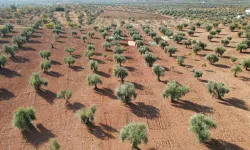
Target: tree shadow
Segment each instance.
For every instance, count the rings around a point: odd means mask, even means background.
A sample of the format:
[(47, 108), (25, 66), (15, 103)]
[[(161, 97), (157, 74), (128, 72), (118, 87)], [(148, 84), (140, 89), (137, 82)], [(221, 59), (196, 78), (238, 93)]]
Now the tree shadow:
[(109, 78), (110, 76), (110, 74), (108, 74), (102, 71), (96, 71), (97, 74), (106, 78)]
[(219, 101), (219, 103), (229, 106), (234, 106), (234, 107), (248, 111), (249, 109), (246, 103), (244, 103), (246, 102), (237, 98), (233, 98), (235, 97), (231, 98), (224, 99), (221, 101)]
[(194, 67), (191, 65), (183, 64), (182, 66), (186, 67), (184, 68), (189, 68), (189, 69)]
[(141, 84), (135, 82), (131, 82), (134, 84), (135, 88), (139, 90), (143, 90), (144, 88), (145, 87)]
[(48, 103), (53, 104), (54, 102), (54, 98), (55, 100), (57, 96), (56, 93), (53, 92), (48, 90), (40, 90), (36, 92), (38, 93), (37, 94), (48, 102)]
[(134, 104), (132, 103), (131, 102), (128, 106), (132, 112), (134, 114), (138, 117), (145, 117), (149, 119), (158, 118), (160, 114), (159, 111), (159, 109), (151, 105), (148, 105), (142, 102), (138, 102)]
[(0, 75), (4, 76), (5, 77), (11, 78), (15, 77), (19, 77), (22, 75), (17, 72), (13, 70), (9, 70), (8, 68), (3, 68), (1, 69), (0, 70)]
[(114, 132), (112, 133), (118, 132), (118, 130), (108, 125), (101, 123), (98, 124), (104, 129), (109, 132)]
[(82, 69), (83, 71), (83, 67), (79, 66), (70, 66), (71, 69), (77, 72), (81, 71)]
[(130, 66), (126, 66), (127, 69), (131, 72), (135, 71), (136, 69), (135, 68)]
[(35, 51), (35, 49), (30, 47), (21, 47), (20, 49), (24, 51)]
[(24, 57), (18, 56), (14, 56), (16, 57), (10, 57), (10, 60), (16, 63), (22, 63), (29, 62), (29, 59)]
[(114, 139), (115, 137), (111, 134), (104, 130), (105, 129), (100, 126), (94, 125), (95, 124), (91, 124), (87, 126), (88, 128), (89, 133), (90, 133), (95, 136), (95, 137), (100, 139), (103, 140)]
[(130, 46), (126, 43), (120, 43), (120, 45), (125, 46)]
[(57, 77), (57, 78), (61, 76), (63, 76), (63, 75), (59, 73), (54, 71), (49, 71), (51, 72), (44, 72), (45, 74), (53, 77)]
[(96, 37), (92, 37), (92, 39), (101, 39), (97, 37)]
[(95, 53), (96, 56), (102, 56), (102, 54), (100, 53)]
[(63, 65), (59, 62), (54, 60), (51, 60), (51, 64), (54, 65)]
[(42, 43), (40, 41), (32, 40), (27, 41), (30, 43), (37, 44)]
[(60, 35), (59, 38), (66, 38), (68, 37), (64, 36)]
[(206, 51), (213, 51), (213, 50), (206, 48), (202, 50)]
[(81, 109), (81, 108), (85, 107), (82, 103), (76, 102), (72, 103), (71, 105), (71, 103), (67, 105), (67, 107), (68, 109), (74, 111), (72, 112), (76, 112), (76, 111)]
[(179, 108), (181, 108), (187, 110), (193, 111), (197, 113), (205, 113), (203, 114), (209, 113), (213, 113), (213, 108), (206, 106), (197, 104), (190, 101), (184, 100), (177, 100), (179, 101), (174, 101), (176, 102), (172, 103), (172, 106)]
[(3, 100), (8, 100), (14, 97), (16, 96), (12, 93), (12, 92), (7, 89), (3, 88), (0, 88), (0, 101)]
[(82, 57), (82, 55), (73, 54), (75, 55), (73, 56), (77, 59)]
[(231, 46), (227, 45), (226, 47), (231, 48), (237, 48), (235, 46)]
[(5, 44), (9, 43), (9, 42), (1, 39), (0, 42), (0, 44)]
[(33, 35), (30, 37), (35, 38), (41, 38), (41, 36), (37, 35)]
[(198, 79), (199, 81), (204, 83), (208, 83), (208, 80), (202, 79)]
[(129, 56), (125, 56), (126, 60), (132, 60), (133, 58)]
[(211, 139), (209, 142), (205, 143), (206, 147), (207, 147), (212, 150), (244, 150), (243, 148), (235, 144), (224, 141), (223, 140)]
[(100, 64), (105, 64), (105, 62), (101, 60), (93, 58), (91, 58), (91, 60), (95, 60), (96, 61)]
[(56, 42), (60, 43), (64, 43), (66, 42), (57, 40)]
[(95, 90), (95, 92), (102, 95), (107, 96), (112, 99), (114, 100), (118, 98), (114, 95), (114, 94), (113, 90), (112, 90), (108, 88), (104, 88), (100, 89), (99, 88)]
[(214, 66), (222, 68), (231, 68), (229, 66), (221, 64), (213, 64)]
[(249, 82), (250, 80), (250, 78), (249, 77), (241, 76), (240, 77), (240, 78), (242, 81)]
[(31, 144), (36, 147), (37, 147), (42, 144), (48, 142), (46, 141), (50, 141), (48, 140), (55, 137), (55, 135), (51, 132), (52, 131), (46, 128), (41, 124), (37, 124), (37, 130), (32, 124), (30, 128), (31, 128), (30, 131), (23, 131), (22, 133), (25, 140), (26, 138), (26, 142)]

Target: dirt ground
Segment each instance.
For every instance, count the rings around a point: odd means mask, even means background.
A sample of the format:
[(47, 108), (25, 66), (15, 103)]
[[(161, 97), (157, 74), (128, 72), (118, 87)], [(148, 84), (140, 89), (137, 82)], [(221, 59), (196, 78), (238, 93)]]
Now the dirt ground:
[[(114, 65), (112, 48), (107, 51), (102, 50), (101, 45), (105, 40), (96, 31), (93, 39), (88, 38), (88, 42), (92, 43), (96, 46), (95, 56), (91, 59), (99, 61), (98, 72), (104, 84), (99, 85), (99, 90), (95, 91), (87, 83), (86, 78), (91, 72), (87, 65), (88, 59), (82, 56), (87, 44), (80, 40), (80, 31), (76, 37), (72, 37), (69, 29), (63, 27), (63, 33), (61, 33), (58, 42), (53, 41), (51, 30), (40, 28), (23, 48), (17, 52), (15, 59), (8, 58), (6, 67), (0, 71), (0, 114), (0, 149), (9, 149), (13, 150), (22, 149), (28, 150), (39, 149), (43, 150), (48, 148), (50, 138), (56, 138), (60, 144), (62, 150), (128, 150), (132, 146), (127, 142), (121, 143), (119, 139), (119, 130), (125, 125), (131, 122), (143, 122), (147, 124), (149, 141), (147, 145), (141, 144), (139, 148), (150, 150), (164, 150), (169, 149), (177, 150), (181, 149), (190, 150), (213, 149), (224, 150), (250, 149), (249, 143), (250, 137), (249, 115), (250, 95), (250, 72), (244, 70), (236, 79), (230, 69), (234, 65), (228, 56), (237, 56), (241, 60), (249, 57), (249, 52), (240, 54), (234, 48), (240, 39), (236, 38), (237, 32), (231, 33), (226, 27), (222, 32), (208, 47), (197, 55), (189, 55), (191, 50), (182, 45), (178, 45), (172, 41), (168, 42), (179, 50), (173, 57), (169, 57), (159, 46), (149, 46), (154, 55), (158, 57), (157, 63), (165, 67), (167, 71), (161, 82), (157, 81), (150, 67), (146, 66), (142, 57), (135, 47), (127, 47), (127, 41), (131, 40), (129, 36), (119, 43), (127, 50), (124, 54), (128, 60), (123, 64), (129, 71), (129, 76), (124, 80), (135, 83), (137, 97), (130, 106), (124, 105), (114, 96), (114, 91), (117, 85), (122, 83), (112, 75)], [(211, 117), (217, 125), (217, 129), (211, 130), (211, 141), (206, 144), (199, 144), (192, 133), (188, 131), (188, 123), (191, 116), (197, 113), (203, 113)], [(32, 107), (36, 110), (37, 120), (33, 122), (34, 128), (32, 132), (23, 134), (17, 129), (13, 127), (11, 122), (13, 113), (18, 107)], [(181, 84), (190, 86), (190, 92), (183, 97), (177, 103), (171, 104), (169, 99), (162, 99), (162, 91), (169, 80), (176, 80)], [(205, 62), (204, 55), (212, 52), (214, 46), (221, 44), (217, 41), (230, 35), (233, 39), (222, 59), (214, 65), (200, 66)], [(212, 97), (204, 86), (209, 80), (213, 80), (225, 83), (230, 90), (225, 96), (224, 100), (220, 101)], [(76, 111), (84, 107), (88, 107), (92, 104), (96, 104), (97, 110), (93, 126), (89, 128), (82, 124), (76, 116)], [(39, 72), (42, 77), (48, 80), (48, 86), (43, 88), (44, 92), (36, 93), (27, 82), (32, 72)], [(38, 54), (40, 50), (50, 49), (50, 43), (54, 43), (55, 49), (51, 49), (52, 68), (46, 74), (41, 71), (39, 66), (42, 59)], [(56, 99), (56, 94), (60, 89), (72, 88), (73, 94), (70, 104), (67, 108), (63, 100)], [(73, 53), (77, 61), (70, 69), (63, 61), (63, 57), (68, 55), (64, 50), (64, 46), (71, 46), (77, 50)], [(193, 38), (209, 43), (206, 38), (207, 34), (204, 29), (198, 29)], [(17, 27), (7, 38), (1, 39), (0, 46), (11, 41), (11, 37), (20, 33)], [(194, 79), (192, 69), (202, 70), (204, 75), (200, 80)], [(178, 66), (176, 62), (176, 56), (185, 56), (184, 66)], [(137, 29), (143, 37), (145, 44), (153, 40), (146, 36), (138, 25)], [(117, 13), (108, 12), (102, 15), (126, 16), (125, 12)], [(107, 54), (107, 58), (102, 57), (103, 52)], [(128, 35), (127, 30), (123, 28), (124, 33)], [(86, 27), (85, 33), (89, 32)]]

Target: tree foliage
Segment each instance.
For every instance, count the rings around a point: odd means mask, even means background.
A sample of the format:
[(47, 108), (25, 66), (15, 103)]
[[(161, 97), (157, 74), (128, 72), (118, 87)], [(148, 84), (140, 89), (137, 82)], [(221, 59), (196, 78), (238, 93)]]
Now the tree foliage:
[(225, 94), (229, 92), (229, 89), (225, 87), (224, 83), (220, 83), (213, 81), (209, 81), (206, 85), (207, 88), (209, 93), (214, 97), (216, 97), (221, 100), (222, 100), (222, 96), (223, 98)]
[(83, 108), (77, 112), (77, 116), (80, 118), (81, 122), (82, 123), (88, 125), (90, 125), (94, 120), (94, 115), (96, 111), (96, 107), (95, 105), (91, 105), (88, 110), (86, 110)]
[(42, 85), (47, 86), (48, 85), (48, 81), (44, 79), (40, 78), (40, 77), (39, 73), (35, 72), (33, 72), (29, 79), (29, 82), (32, 87), (37, 91), (41, 89), (40, 88)]
[(129, 82), (126, 82), (120, 86), (117, 86), (116, 90), (115, 91), (116, 96), (120, 99), (119, 100), (123, 101), (122, 102), (127, 104), (131, 102), (132, 98), (136, 98), (135, 88), (134, 84)]

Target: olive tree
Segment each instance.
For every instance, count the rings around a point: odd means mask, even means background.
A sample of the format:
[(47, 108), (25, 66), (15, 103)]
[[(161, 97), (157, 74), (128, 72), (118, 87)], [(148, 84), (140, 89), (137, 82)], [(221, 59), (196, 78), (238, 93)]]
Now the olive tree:
[(198, 79), (201, 77), (202, 77), (203, 73), (202, 71), (197, 70), (193, 70), (193, 76)]
[(112, 45), (108, 42), (105, 42), (102, 44), (102, 48), (106, 50), (109, 48), (111, 48)]
[(81, 40), (85, 41), (83, 42), (86, 43), (87, 37), (86, 35), (81, 35)]
[(49, 68), (50, 70), (51, 66), (51, 60), (48, 60), (47, 59), (43, 60), (40, 64), (41, 71), (42, 70), (44, 71), (42, 72), (47, 72)]
[(71, 56), (72, 54), (75, 50), (74, 48), (70, 47), (66, 47), (65, 46), (64, 51), (69, 53)]
[(231, 70), (234, 74), (235, 77), (237, 77), (237, 73), (240, 72), (242, 72), (241, 66), (237, 64), (238, 65), (234, 65), (231, 69)]
[(84, 52), (84, 56), (89, 58), (87, 59), (90, 59), (94, 54), (94, 50), (85, 50)]
[(144, 53), (143, 57), (146, 63), (149, 67), (152, 67), (153, 63), (158, 59), (150, 52), (145, 52), (145, 55)]
[(36, 120), (35, 110), (33, 108), (29, 107), (25, 108), (18, 108), (14, 113), (12, 122), (14, 126), (15, 127), (21, 130), (22, 131), (30, 131), (30, 130), (32, 126), (32, 121), (35, 120)]
[(189, 92), (189, 87), (187, 86), (181, 86), (175, 81), (169, 81), (163, 92), (163, 98), (167, 98), (170, 97), (172, 103), (176, 100), (177, 100), (182, 96)]
[(249, 67), (250, 69), (250, 59), (245, 59), (241, 61), (241, 64), (247, 71)]
[(40, 89), (42, 85), (47, 86), (48, 85), (48, 81), (44, 79), (41, 78), (39, 74), (40, 73), (34, 72), (33, 72), (29, 79), (29, 82), (32, 87), (37, 91), (40, 90)]
[(148, 46), (144, 45), (142, 47), (141, 45), (138, 49), (138, 50), (141, 55), (144, 54), (149, 51), (149, 50)]
[(202, 48), (197, 44), (195, 44), (192, 48), (192, 52), (196, 54), (197, 56), (198, 52), (200, 52)]
[(243, 43), (239, 43), (238, 45), (237, 43), (236, 50), (237, 52), (238, 50), (241, 54), (243, 52), (241, 51), (247, 49), (247, 45)]
[(221, 39), (221, 45), (222, 43), (225, 47), (231, 42), (227, 39), (223, 39), (222, 41)]
[(189, 131), (193, 132), (195, 134), (197, 141), (202, 143), (206, 142), (209, 138), (210, 137), (209, 130), (209, 129), (214, 128), (216, 128), (216, 124), (209, 118), (205, 116), (202, 114), (197, 114), (193, 115), (190, 119), (189, 124)]
[(213, 81), (209, 81), (206, 85), (207, 88), (209, 93), (214, 97), (216, 97), (221, 100), (222, 100), (222, 96), (223, 98), (225, 94), (229, 92), (229, 89), (225, 87), (224, 83), (220, 83)]
[(48, 149), (51, 150), (60, 150), (60, 145), (56, 139), (51, 139), (50, 142), (50, 144)]
[(157, 80), (160, 81), (160, 77), (163, 76), (164, 76), (165, 72), (165, 68), (162, 67), (157, 64), (154, 64), (152, 68), (153, 73), (157, 76)]
[(132, 148), (134, 149), (138, 149), (138, 145), (142, 143), (143, 141), (146, 145), (148, 143), (147, 128), (147, 126), (143, 123), (136, 122), (132, 122), (124, 126), (120, 131), (120, 139), (123, 143), (126, 139), (127, 140), (132, 144)]
[(4, 55), (0, 55), (0, 68), (1, 70), (4, 66), (5, 68), (6, 62), (6, 57)]
[(43, 50), (39, 52), (40, 57), (44, 59), (47, 59), (48, 60), (51, 55), (51, 51), (49, 50)]
[(184, 62), (184, 57), (182, 56), (177, 56), (176, 61), (180, 66), (182, 66)]
[(98, 62), (94, 60), (89, 60), (88, 65), (91, 71), (92, 70), (94, 72), (96, 72), (98, 69)]
[(3, 46), (3, 50), (6, 54), (10, 54), (12, 56), (10, 57), (15, 57), (15, 53), (17, 49), (16, 45), (12, 45), (4, 44)]
[(120, 78), (122, 83), (124, 83), (124, 78), (128, 76), (128, 71), (125, 67), (115, 66), (113, 70), (113, 74), (116, 78)]
[(207, 54), (205, 57), (205, 59), (209, 61), (210, 63), (211, 64), (212, 64), (218, 61), (220, 59), (216, 56), (218, 55), (212, 54)]
[(165, 53), (168, 53), (171, 58), (173, 53), (174, 55), (176, 51), (176, 48), (171, 46), (168, 46), (164, 48)]
[(132, 98), (136, 98), (135, 88), (134, 84), (129, 82), (125, 82), (124, 84), (117, 86), (116, 90), (115, 91), (116, 96), (118, 97), (120, 101), (126, 104), (130, 103), (132, 100)]
[(115, 46), (114, 49), (114, 53), (117, 54), (121, 54), (125, 51), (124, 50), (123, 48), (119, 46)]
[(216, 47), (214, 50), (215, 54), (220, 57), (221, 57), (226, 50), (225, 48), (221, 47)]
[(87, 77), (88, 85), (90, 86), (94, 86), (94, 89), (98, 89), (97, 84), (102, 84), (102, 81), (99, 75), (95, 74), (92, 74)]
[(64, 57), (64, 62), (66, 65), (67, 63), (70, 68), (75, 62), (75, 58), (72, 56), (66, 56), (68, 57)]
[(80, 119), (81, 123), (88, 125), (91, 125), (94, 120), (94, 115), (96, 111), (96, 107), (95, 105), (91, 105), (88, 110), (85, 110), (85, 108), (80, 109), (82, 110), (77, 111), (77, 115)]
[(93, 31), (89, 31), (88, 34), (88, 35), (91, 39), (94, 35), (94, 32)]
[(126, 59), (123, 55), (119, 54), (115, 54), (114, 57), (115, 62), (119, 64), (121, 67), (122, 65), (121, 64), (126, 61)]
[(12, 42), (18, 46), (18, 48), (20, 48), (25, 44), (27, 40), (26, 37), (21, 36), (17, 36), (12, 38)]
[(70, 89), (66, 89), (68, 90), (62, 89), (64, 90), (60, 90), (57, 94), (57, 98), (60, 99), (64, 99), (66, 103), (69, 103), (69, 101), (72, 96), (72, 90)]

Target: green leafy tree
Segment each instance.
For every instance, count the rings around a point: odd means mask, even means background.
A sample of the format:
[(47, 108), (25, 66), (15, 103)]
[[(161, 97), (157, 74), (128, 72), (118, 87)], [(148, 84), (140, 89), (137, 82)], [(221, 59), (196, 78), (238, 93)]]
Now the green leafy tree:
[(50, 144), (48, 149), (51, 150), (60, 150), (60, 145), (56, 139), (51, 139), (50, 142)]
[(143, 141), (146, 145), (148, 143), (147, 128), (145, 124), (144, 123), (132, 122), (125, 126), (120, 130), (120, 139), (123, 143), (126, 139), (127, 140), (132, 144), (132, 149), (138, 149), (138, 145), (142, 143)]
[(243, 34), (243, 31), (238, 31), (238, 36), (240, 39)]
[(168, 46), (164, 48), (166, 54), (167, 52), (171, 58), (173, 53), (174, 55), (176, 51), (177, 51), (175, 47), (171, 46)]
[(6, 54), (10, 54), (12, 56), (10, 57), (15, 57), (15, 52), (17, 49), (16, 45), (11, 45), (13, 46), (6, 44), (3, 45), (3, 50)]
[(47, 59), (43, 60), (40, 64), (41, 71), (42, 70), (44, 71), (42, 72), (47, 72), (49, 68), (50, 70), (51, 66), (51, 60), (48, 60)]
[(153, 39), (158, 45), (159, 43), (162, 38), (160, 36), (155, 36)]
[(222, 29), (218, 28), (216, 30), (217, 35), (219, 35), (221, 33)]
[(117, 54), (121, 54), (125, 51), (124, 50), (123, 48), (119, 46), (115, 46), (114, 49), (114, 53)]
[(202, 48), (197, 44), (195, 44), (192, 48), (192, 52), (196, 54), (197, 56), (198, 52), (200, 52)]
[(191, 40), (186, 40), (185, 39), (184, 44), (186, 47), (186, 48), (190, 46), (191, 44), (192, 46)]
[(32, 87), (37, 91), (39, 91), (42, 85), (47, 86), (48, 85), (48, 81), (44, 79), (41, 78), (39, 74), (40, 73), (34, 72), (33, 72), (29, 79), (29, 82)]
[(0, 55), (0, 68), (1, 70), (4, 66), (5, 68), (6, 62), (6, 57), (4, 55)]
[(218, 61), (219, 59), (217, 55), (213, 54), (207, 54), (205, 57), (205, 59), (209, 61), (210, 63), (211, 64), (212, 64)]
[(237, 58), (233, 56), (231, 57), (230, 58), (232, 62), (236, 62), (238, 58)]
[(90, 69), (94, 72), (96, 72), (98, 69), (98, 62), (94, 60), (89, 60), (88, 65)]
[(25, 44), (27, 40), (26, 37), (21, 36), (17, 36), (12, 38), (12, 42), (18, 46), (18, 48), (20, 48)]
[(149, 50), (148, 46), (144, 45), (140, 47), (139, 46), (138, 50), (141, 55), (144, 54), (149, 51)]
[(108, 50), (109, 47), (110, 49), (112, 45), (108, 42), (104, 42), (102, 45), (102, 48), (106, 50)]
[(169, 46), (168, 42), (163, 40), (159, 42), (160, 47), (163, 49), (167, 46)]
[(125, 67), (115, 66), (113, 70), (113, 74), (116, 78), (120, 78), (122, 83), (124, 83), (124, 78), (128, 76), (128, 71)]
[(177, 100), (182, 96), (189, 92), (189, 87), (187, 86), (183, 86), (177, 85), (179, 84), (175, 81), (169, 81), (163, 92), (163, 98), (167, 98), (170, 97), (172, 103), (176, 100)]
[(240, 72), (242, 72), (241, 66), (237, 64), (238, 65), (234, 65), (231, 69), (232, 72), (234, 72), (234, 76), (237, 77), (237, 73)]
[(83, 42), (86, 43), (87, 37), (86, 35), (81, 35), (81, 40), (85, 41)]
[(214, 51), (217, 56), (221, 57), (224, 53), (226, 50), (225, 48), (221, 47), (216, 47)]
[(235, 24), (231, 24), (229, 27), (230, 31), (233, 32), (236, 28)]
[(243, 52), (241, 51), (247, 49), (247, 45), (243, 43), (239, 43), (238, 45), (237, 43), (236, 50), (237, 52), (238, 50), (241, 54)]
[(64, 90), (60, 90), (57, 94), (57, 98), (60, 99), (64, 99), (66, 103), (70, 103), (69, 102), (72, 96), (72, 90), (70, 89), (66, 89), (68, 90), (62, 89)]
[(205, 28), (207, 32), (211, 31), (213, 27), (210, 25), (206, 25)]
[(9, 33), (9, 29), (5, 26), (5, 27), (0, 28), (0, 33), (4, 36), (5, 36)]
[(177, 56), (176, 61), (180, 66), (182, 66), (184, 62), (184, 57), (182, 56)]
[(195, 32), (192, 30), (188, 30), (187, 33), (191, 36), (193, 36)]
[(162, 67), (157, 64), (154, 64), (152, 68), (153, 73), (157, 76), (157, 80), (160, 81), (160, 77), (163, 76), (164, 76), (165, 72), (165, 68)]
[(216, 35), (216, 31), (212, 30), (208, 33), (211, 33), (209, 34), (215, 36)]
[(102, 81), (99, 75), (95, 74), (92, 74), (87, 77), (89, 87), (90, 86), (94, 86), (94, 89), (98, 89), (97, 84), (102, 84)]
[(249, 67), (250, 69), (250, 59), (245, 59), (241, 61), (241, 64), (247, 71)]
[(136, 39), (135, 44), (138, 49), (139, 47), (144, 45), (143, 41), (141, 40), (137, 40)]
[(222, 96), (223, 98), (225, 94), (229, 92), (229, 89), (225, 87), (224, 83), (220, 83), (213, 81), (209, 81), (206, 85), (207, 88), (209, 93), (214, 97), (216, 97), (221, 100), (222, 100)]
[(44, 59), (47, 59), (48, 60), (51, 55), (51, 51), (49, 50), (43, 50), (39, 52), (40, 57)]
[(72, 56), (66, 56), (68, 57), (64, 57), (64, 62), (66, 65), (67, 63), (70, 68), (75, 62), (75, 58)]
[(87, 125), (91, 125), (94, 120), (94, 115), (96, 111), (96, 107), (95, 105), (91, 105), (88, 110), (86, 110), (83, 108), (77, 112), (77, 116), (80, 118), (81, 122), (82, 123)]
[(90, 59), (94, 54), (94, 50), (85, 50), (84, 52), (84, 56), (89, 58), (87, 59)]
[(94, 32), (93, 31), (89, 31), (88, 34), (88, 35), (91, 39), (94, 35)]
[(182, 24), (178, 24), (177, 27), (177, 28), (180, 32), (183, 28), (183, 25)]
[(12, 122), (14, 126), (15, 127), (21, 130), (22, 131), (29, 131), (31, 129), (32, 125), (32, 121), (35, 120), (36, 120), (35, 110), (33, 108), (29, 107), (25, 108), (18, 108), (15, 112), (13, 116), (13, 118)]
[(211, 42), (214, 37), (213, 35), (208, 35), (208, 37), (207, 37), (210, 42)]
[(71, 56), (72, 54), (75, 50), (74, 48), (70, 47), (66, 47), (64, 48), (65, 52), (68, 52)]
[(198, 79), (201, 77), (202, 77), (203, 73), (202, 71), (194, 70), (193, 71), (193, 76)]
[(115, 54), (114, 57), (115, 62), (119, 64), (121, 67), (122, 65), (121, 64), (126, 61), (126, 59), (123, 55), (117, 54)]
[(131, 102), (132, 100), (132, 98), (136, 98), (135, 88), (134, 84), (129, 82), (126, 82), (120, 86), (117, 86), (116, 90), (115, 91), (116, 96), (124, 103), (127, 104)]
[(178, 44), (184, 39), (184, 36), (182, 35), (177, 35), (179, 34), (173, 36), (173, 40)]
[(222, 43), (225, 47), (231, 42), (227, 39), (223, 39), (222, 41), (221, 39), (221, 45)]
[(158, 59), (150, 52), (145, 52), (145, 55), (144, 53), (143, 57), (146, 63), (149, 67), (152, 67), (153, 63)]
[(15, 27), (11, 24), (6, 24), (5, 26), (8, 30), (8, 32), (12, 32), (12, 31), (14, 28)]
[(195, 134), (197, 141), (202, 143), (206, 142), (209, 138), (210, 137), (209, 130), (209, 129), (214, 128), (216, 128), (216, 124), (209, 118), (205, 116), (202, 114), (197, 114), (193, 115), (190, 119), (189, 124), (189, 131), (193, 132)]

